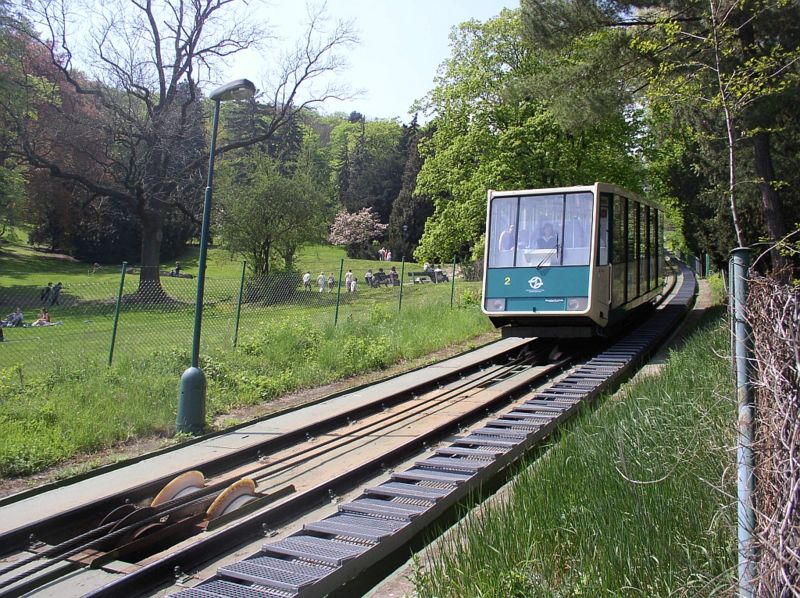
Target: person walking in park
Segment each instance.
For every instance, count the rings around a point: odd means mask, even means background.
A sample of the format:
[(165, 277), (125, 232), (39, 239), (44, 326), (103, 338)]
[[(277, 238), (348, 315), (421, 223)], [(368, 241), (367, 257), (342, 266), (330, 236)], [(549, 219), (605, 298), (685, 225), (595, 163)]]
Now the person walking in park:
[(311, 291), (311, 276), (310, 271), (306, 271), (303, 276), (302, 280), (303, 282), (304, 290)]
[(319, 276), (317, 278), (317, 285), (320, 293), (324, 292), (325, 288), (326, 281), (325, 276), (323, 272), (320, 272)]
[(346, 274), (345, 276), (345, 280), (346, 292), (350, 293), (351, 292), (351, 285), (353, 278), (353, 274), (351, 269), (349, 269)]
[(331, 272), (328, 277), (327, 280), (328, 288), (328, 292), (333, 292), (335, 284), (335, 278), (333, 272)]
[(59, 305), (59, 300), (61, 291), (63, 286), (60, 281), (53, 287), (51, 305)]
[(366, 283), (367, 287), (372, 287), (373, 285), (373, 275), (372, 270), (371, 268), (366, 271), (364, 278)]
[(46, 305), (50, 299), (52, 290), (52, 282), (48, 282), (46, 287), (43, 288), (40, 295), (40, 299), (42, 303)]

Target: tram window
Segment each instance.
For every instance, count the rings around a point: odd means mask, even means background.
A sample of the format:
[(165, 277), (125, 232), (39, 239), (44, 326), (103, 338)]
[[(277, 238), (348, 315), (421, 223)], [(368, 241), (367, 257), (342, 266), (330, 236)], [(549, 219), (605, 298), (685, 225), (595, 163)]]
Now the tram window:
[(643, 280), (644, 276), (643, 257), (643, 206), (636, 202), (636, 239), (635, 243), (636, 251), (636, 297), (642, 294), (644, 290)]
[(609, 258), (609, 216), (611, 196), (605, 193), (600, 196), (599, 207), (598, 240), (597, 265), (607, 265)]
[(637, 222), (638, 205), (633, 201), (629, 200), (628, 204), (627, 249), (627, 298), (628, 302), (637, 296), (638, 269), (637, 250), (638, 249), (637, 238), (638, 229)]
[(514, 262), (514, 250), (516, 243), (517, 209), (518, 197), (499, 197), (493, 199), (490, 214), (489, 245), (489, 267), (512, 267)]
[[(517, 249), (516, 266), (528, 267), (542, 265), (547, 265), (551, 266), (560, 264), (563, 242), (563, 218), (565, 210), (565, 197), (562, 193), (557, 195), (542, 195), (522, 197), (520, 201), (519, 232), (517, 239)], [(591, 193), (589, 203), (591, 207)]]
[(612, 227), (612, 254), (611, 259), (613, 264), (624, 264), (626, 261), (626, 231), (625, 226), (626, 220), (625, 201), (623, 197), (615, 194), (614, 199), (612, 215), (613, 222)]
[(653, 263), (653, 267), (651, 271), (651, 275), (654, 282), (654, 286), (658, 286), (659, 278), (659, 270), (660, 240), (658, 235), (659, 227), (659, 213), (657, 209), (653, 210), (652, 225), (652, 243), (651, 258)]
[(575, 193), (566, 195), (564, 214), (563, 245), (563, 265), (589, 265), (593, 200), (593, 195), (589, 193)]
[(650, 270), (651, 272), (650, 253), (651, 248), (650, 245), (650, 206), (642, 206), (642, 260), (644, 261), (643, 276), (644, 280), (643, 289), (649, 291), (652, 286), (650, 283), (651, 279)]
[(612, 214), (612, 262), (614, 266), (612, 270), (612, 305), (619, 306), (627, 302), (627, 202), (626, 198), (614, 194)]

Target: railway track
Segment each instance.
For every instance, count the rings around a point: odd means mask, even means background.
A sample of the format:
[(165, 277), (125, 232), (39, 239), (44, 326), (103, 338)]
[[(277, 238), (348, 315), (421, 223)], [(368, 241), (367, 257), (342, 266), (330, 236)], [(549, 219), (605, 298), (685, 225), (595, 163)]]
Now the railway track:
[[(537, 377), (559, 369), (559, 365), (536, 366), (552, 348), (549, 343), (527, 343), (444, 376), (419, 381), (411, 387), (338, 413), (324, 420), (309, 423), (241, 450), (198, 464), (183, 494), (159, 500), (154, 498), (171, 481), (159, 478), (49, 517), (36, 520), (0, 535), (0, 546), (11, 550), (0, 564), (0, 595), (18, 595), (51, 585), (60, 578), (73, 578), (76, 570), (119, 566), (119, 562), (130, 563), (130, 572), (151, 561), (151, 557), (184, 543), (186, 549), (207, 552), (209, 543), (218, 546), (239, 542), (249, 534), (261, 535), (266, 515), (276, 522), (290, 513), (329, 496), (413, 450), (417, 450), (470, 419), (505, 393), (497, 390), (499, 385), (506, 389), (526, 384), (535, 370)], [(244, 503), (214, 508), (216, 500), (225, 492), (240, 494)]]
[[(624, 376), (684, 312), (694, 288), (685, 272), (683, 286), (670, 309), (662, 309), (637, 337), (624, 339), (591, 357), (574, 350), (556, 350), (550, 341), (531, 340), (446, 373), (420, 370), (396, 390), (360, 402), (311, 422), (297, 409), (294, 427), (213, 458), (200, 459), (176, 478), (156, 475), (142, 483), (0, 533), (0, 546), (5, 554), (0, 562), (0, 596), (40, 594), (111, 596), (147, 594), (173, 584), (193, 586), (197, 580), (184, 575), (233, 550), (250, 555), (242, 561), (226, 563), (196, 588), (179, 591), (179, 596), (322, 596), (333, 592), (405, 545), (445, 511), (504, 468), (588, 400)], [(294, 531), (291, 524), (301, 515), (357, 487), (364, 479), (386, 479), (368, 488), (355, 500), (337, 505), (334, 514)], [(415, 464), (412, 456), (446, 439), (446, 444)], [(465, 434), (462, 430), (489, 414), (489, 421)], [(516, 401), (516, 407), (500, 417), (494, 411)], [(402, 471), (388, 471), (412, 457), (412, 466)], [(275, 541), (259, 545), (283, 526)]]

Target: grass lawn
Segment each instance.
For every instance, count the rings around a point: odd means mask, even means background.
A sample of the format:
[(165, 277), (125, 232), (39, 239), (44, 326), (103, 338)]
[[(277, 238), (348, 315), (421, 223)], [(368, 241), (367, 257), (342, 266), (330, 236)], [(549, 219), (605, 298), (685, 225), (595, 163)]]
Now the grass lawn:
[[(170, 299), (158, 305), (122, 304), (112, 366), (107, 365), (120, 272), (108, 267), (92, 274), (86, 265), (41, 254), (23, 246), (5, 244), (0, 252), (0, 305), (9, 311), (19, 304), (25, 307), (26, 321), (31, 321), (40, 306), (39, 291), (47, 281), (64, 283), (60, 304), (50, 309), (57, 326), (5, 329), (6, 342), (0, 343), (0, 477), (30, 474), (77, 454), (90, 452), (145, 435), (173, 435), (179, 377), (189, 363), (194, 313), (195, 280), (164, 277), (161, 282)], [(233, 348), (234, 327), (242, 264), (220, 249), (210, 251), (200, 363), (209, 380), (208, 420), (233, 408), (269, 400), (296, 389), (311, 387), (413, 358), (491, 330), (488, 320), (480, 313), (478, 283), (456, 282), (454, 308), (449, 284), (408, 285), (403, 287), (402, 306), (399, 287), (369, 289), (362, 285), (354, 295), (342, 294), (337, 313), (336, 293), (303, 292), (300, 281), (285, 293), (247, 285), (238, 330), (238, 346)], [(296, 261), (301, 270), (333, 272), (337, 278), (344, 251), (333, 247), (313, 247), (302, 252)], [(365, 269), (392, 265), (376, 261), (347, 260), (344, 264), (362, 280)], [(126, 275), (124, 294), (135, 293), (139, 277)], [(196, 273), (191, 254), (180, 260), (187, 273)]]
[(528, 463), (514, 480), (506, 501), (494, 501), (472, 514), (423, 559), (414, 579), (420, 597), (674, 596), (730, 596), (736, 586), (735, 430), (736, 405), (729, 360), (729, 332), (721, 310), (716, 310), (670, 360), (660, 374), (635, 380), (595, 410), (585, 410), (568, 430), (559, 435), (539, 459)]

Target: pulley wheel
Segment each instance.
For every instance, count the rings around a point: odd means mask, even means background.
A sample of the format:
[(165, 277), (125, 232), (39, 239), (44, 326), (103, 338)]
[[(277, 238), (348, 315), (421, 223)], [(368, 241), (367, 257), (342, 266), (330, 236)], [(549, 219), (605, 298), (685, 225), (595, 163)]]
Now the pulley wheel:
[(256, 484), (252, 479), (246, 478), (242, 478), (230, 486), (219, 495), (210, 506), (206, 513), (206, 519), (209, 521), (226, 514), (234, 511), (254, 499)]
[(205, 483), (204, 475), (200, 471), (192, 470), (184, 473), (176, 477), (165, 486), (151, 502), (150, 506), (155, 507), (161, 505), (170, 501), (196, 492), (204, 487)]

